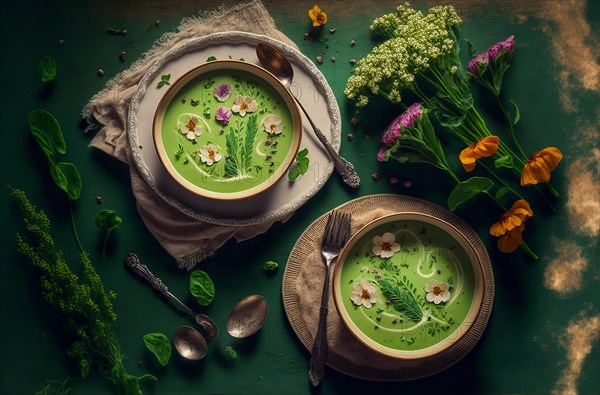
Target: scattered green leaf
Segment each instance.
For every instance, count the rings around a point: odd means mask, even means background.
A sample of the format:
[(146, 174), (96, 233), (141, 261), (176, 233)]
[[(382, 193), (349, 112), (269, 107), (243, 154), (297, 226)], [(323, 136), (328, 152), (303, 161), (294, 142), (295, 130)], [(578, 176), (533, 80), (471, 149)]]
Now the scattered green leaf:
[(180, 144), (179, 145), (178, 150), (175, 154), (176, 161), (177, 160), (179, 160), (181, 156), (185, 153), (184, 147)]
[(170, 85), (170, 82), (169, 82), (171, 75), (169, 74), (163, 74), (165, 75), (161, 75), (161, 82), (160, 80), (157, 84), (157, 89), (159, 89), (163, 87), (165, 85)]
[(464, 181), (457, 184), (457, 185), (450, 194), (448, 198), (448, 206), (452, 212), (462, 203), (482, 192), (486, 192), (493, 186), (493, 182), (491, 179), (484, 177), (472, 177)]
[(47, 82), (54, 80), (57, 74), (57, 70), (56, 63), (54, 57), (50, 56), (46, 56), (38, 63), (38, 72), (42, 81), (46, 83)]
[(214, 56), (209, 56), (211, 57), (208, 57), (206, 61), (208, 62), (213, 61), (218, 59)]
[(117, 215), (115, 211), (106, 209), (100, 211), (95, 218), (95, 223), (97, 227), (105, 232), (105, 236), (103, 241), (102, 254), (102, 258), (105, 259), (106, 253), (106, 248), (108, 239), (111, 232), (115, 229), (122, 223), (122, 219)]
[(288, 173), (288, 178), (290, 181), (294, 181), (300, 176), (305, 174), (308, 170), (310, 161), (308, 157), (307, 158), (308, 153), (308, 149), (304, 147), (304, 149), (298, 152), (296, 156), (296, 166), (291, 169)]
[(214, 285), (207, 273), (201, 270), (196, 270), (191, 273), (190, 278), (190, 291), (193, 296), (195, 296), (199, 304), (204, 306), (208, 306), (212, 301), (215, 295)]
[(224, 351), (228, 354), (231, 359), (236, 359), (238, 358), (238, 354), (232, 346), (228, 345), (229, 346), (225, 346)]
[(144, 334), (143, 338), (146, 348), (154, 354), (159, 362), (162, 366), (166, 366), (170, 359), (172, 350), (170, 342), (167, 336), (161, 333), (149, 333), (145, 335)]
[(263, 269), (268, 272), (273, 272), (277, 270), (279, 266), (277, 262), (270, 260), (266, 262), (265, 262), (263, 266)]

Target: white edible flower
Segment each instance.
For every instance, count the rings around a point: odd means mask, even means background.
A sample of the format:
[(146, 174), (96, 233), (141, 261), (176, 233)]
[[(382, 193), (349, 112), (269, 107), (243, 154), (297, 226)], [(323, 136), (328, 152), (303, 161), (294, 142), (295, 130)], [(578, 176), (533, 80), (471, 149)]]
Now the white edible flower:
[(209, 144), (203, 147), (199, 150), (200, 157), (202, 162), (210, 166), (222, 159), (221, 155), (218, 151), (218, 147), (213, 144)]
[(262, 122), (265, 132), (272, 134), (278, 135), (282, 133), (283, 127), (281, 123), (282, 121), (281, 117), (276, 115), (271, 114), (271, 115), (266, 116)]
[(389, 258), (393, 256), (396, 252), (400, 251), (401, 248), (399, 243), (395, 242), (395, 235), (390, 232), (386, 232), (381, 236), (377, 236), (373, 237), (372, 244), (373, 242), (372, 252), (376, 255), (382, 258)]
[(444, 282), (439, 283), (437, 280), (434, 279), (423, 287), (426, 293), (427, 291), (426, 300), (432, 302), (436, 305), (449, 300), (451, 295), (449, 291), (450, 287), (448, 283)]
[(367, 308), (371, 308), (373, 304), (378, 301), (377, 287), (366, 280), (361, 280), (359, 283), (355, 284), (351, 293), (350, 299), (358, 306), (363, 305)]
[(251, 96), (243, 96), (239, 95), (234, 98), (234, 104), (232, 107), (232, 111), (235, 113), (239, 113), (240, 116), (244, 117), (248, 113), (256, 112), (258, 110), (258, 106)]
[(185, 135), (187, 139), (191, 140), (195, 140), (195, 138), (200, 136), (202, 132), (203, 128), (200, 122), (201, 122), (198, 116), (191, 114), (181, 114), (178, 119), (178, 124), (180, 132)]

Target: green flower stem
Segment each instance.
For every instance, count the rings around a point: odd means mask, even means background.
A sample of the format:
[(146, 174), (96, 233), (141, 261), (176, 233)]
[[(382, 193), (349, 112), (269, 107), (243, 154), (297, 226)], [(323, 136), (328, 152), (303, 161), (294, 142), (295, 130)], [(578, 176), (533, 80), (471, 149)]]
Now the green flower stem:
[(529, 256), (534, 260), (538, 260), (539, 258), (530, 248), (526, 242), (524, 241), (522, 241), (520, 245), (520, 246), (528, 256)]
[[(544, 183), (550, 192), (554, 197), (558, 197), (559, 196), (559, 192), (548, 182)], [(554, 211), (556, 211), (555, 209)]]
[(80, 241), (76, 227), (74, 215), (72, 205), (72, 200), (68, 198), (68, 202), (70, 215), (72, 230), (78, 247), (82, 253), (85, 252), (85, 251)]
[(494, 91), (494, 95), (501, 111), (504, 113), (509, 130), (510, 133), (513, 141), (515, 145), (518, 149), (525, 160), (528, 158), (518, 141), (514, 131), (513, 123), (508, 112), (507, 112), (502, 103), (499, 96), (499, 93), (495, 92)]
[(518, 193), (515, 189), (510, 186), (500, 177), (487, 166), (483, 161), (479, 161), (478, 163), (493, 177), (505, 187), (509, 189), (512, 193), (520, 199), (524, 199), (522, 195)]

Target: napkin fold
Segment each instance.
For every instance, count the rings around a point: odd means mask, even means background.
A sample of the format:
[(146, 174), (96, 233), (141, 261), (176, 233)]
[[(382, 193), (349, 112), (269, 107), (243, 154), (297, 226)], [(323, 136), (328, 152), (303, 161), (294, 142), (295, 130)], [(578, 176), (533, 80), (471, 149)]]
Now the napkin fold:
[[(254, 225), (238, 226), (226, 226), (207, 223), (188, 216), (166, 202), (145, 182), (136, 167), (129, 148), (126, 129), (129, 104), (140, 80), (155, 61), (165, 52), (189, 39), (217, 32), (230, 31), (242, 31), (269, 36), (297, 48), (291, 40), (277, 29), (274, 21), (260, 1), (255, 0), (230, 7), (223, 6), (211, 11), (201, 11), (198, 16), (184, 18), (175, 31), (166, 33), (138, 60), (127, 69), (108, 81), (104, 89), (95, 95), (83, 109), (82, 116), (87, 122), (86, 133), (96, 128), (92, 118), (103, 125), (89, 145), (101, 150), (119, 160), (129, 164), (132, 191), (135, 197), (138, 211), (145, 225), (170, 255), (174, 257), (180, 268), (191, 269), (199, 262), (209, 258), (226, 242), (232, 238), (239, 242), (266, 232), (274, 222), (267, 222)], [(285, 222), (289, 216), (279, 221)]]

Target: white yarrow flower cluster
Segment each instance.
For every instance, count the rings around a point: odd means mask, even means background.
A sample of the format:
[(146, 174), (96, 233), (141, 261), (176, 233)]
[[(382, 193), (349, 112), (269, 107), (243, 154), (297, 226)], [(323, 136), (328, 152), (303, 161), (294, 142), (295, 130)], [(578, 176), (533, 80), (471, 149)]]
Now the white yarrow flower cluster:
[(360, 107), (367, 104), (370, 96), (379, 94), (394, 102), (401, 102), (401, 89), (410, 88), (414, 84), (415, 76), (429, 68), (433, 62), (452, 51), (455, 42), (450, 38), (449, 28), (462, 22), (452, 6), (432, 7), (427, 15), (413, 9), (407, 3), (398, 7), (396, 13), (383, 16), (374, 20), (371, 29), (391, 38), (374, 49), (371, 53), (357, 63), (353, 74), (349, 79), (344, 93)]

